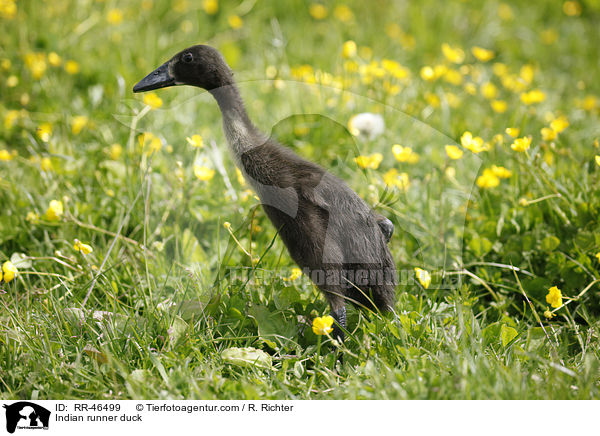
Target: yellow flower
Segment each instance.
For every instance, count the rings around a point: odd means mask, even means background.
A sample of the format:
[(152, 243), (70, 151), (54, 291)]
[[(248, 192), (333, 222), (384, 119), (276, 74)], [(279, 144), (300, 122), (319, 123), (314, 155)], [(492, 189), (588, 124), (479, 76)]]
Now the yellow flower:
[(556, 133), (560, 133), (569, 126), (569, 122), (567, 118), (564, 116), (560, 116), (552, 121), (550, 124), (550, 128), (556, 132)]
[(443, 54), (446, 58), (450, 62), (458, 64), (464, 62), (465, 53), (461, 48), (457, 47), (453, 47), (446, 43), (442, 43), (442, 50)]
[(45, 214), (45, 218), (50, 221), (59, 221), (62, 216), (64, 211), (62, 202), (58, 200), (51, 200), (48, 208)]
[(333, 327), (332, 327), (334, 320), (331, 316), (327, 315), (322, 317), (316, 317), (313, 321), (312, 328), (313, 332), (317, 335), (327, 335), (333, 331)]
[(77, 239), (76, 240), (75, 238), (73, 247), (76, 251), (80, 251), (83, 255), (86, 255), (92, 252), (93, 252), (93, 248), (89, 245), (83, 243)]
[(533, 65), (527, 64), (523, 66), (522, 66), (520, 70), (519, 77), (527, 84), (531, 84), (533, 81), (535, 73), (535, 69)]
[(32, 224), (36, 224), (39, 220), (39, 216), (36, 212), (32, 211), (29, 211), (26, 216), (26, 221), (32, 223)]
[(18, 85), (19, 81), (18, 77), (14, 75), (11, 75), (7, 78), (6, 83), (7, 87), (12, 88), (16, 87)]
[(342, 47), (342, 54), (344, 58), (350, 58), (356, 56), (357, 50), (357, 46), (355, 42), (351, 40), (345, 41)]
[(215, 170), (209, 168), (205, 166), (198, 165), (194, 165), (194, 168), (193, 166), (195, 176), (200, 180), (204, 181), (208, 181), (212, 179), (213, 178), (215, 174)]
[(554, 313), (552, 313), (548, 308), (544, 311), (544, 315), (547, 319), (551, 319), (556, 316)]
[(520, 96), (521, 101), (525, 104), (528, 105), (539, 103), (545, 100), (546, 96), (546, 94), (542, 91), (538, 89), (535, 89), (528, 92), (522, 93)]
[(45, 54), (41, 53), (27, 53), (24, 58), (25, 63), (28, 68), (31, 72), (34, 79), (40, 79), (44, 74), (47, 68), (46, 58)]
[(595, 254), (595, 256), (598, 260), (600, 263), (600, 252), (599, 252)]
[(479, 177), (478, 177), (476, 181), (477, 185), (481, 188), (493, 188), (497, 187), (500, 183), (499, 177), (495, 174), (493, 170), (488, 168), (489, 169), (484, 169), (483, 174)]
[(123, 149), (121, 145), (117, 143), (113, 143), (109, 148), (109, 156), (111, 160), (118, 160), (122, 154)]
[(475, 46), (471, 48), (472, 55), (473, 54), (479, 61), (484, 62), (486, 62), (492, 59), (495, 55), (493, 51), (483, 48), (476, 46)]
[(237, 15), (231, 15), (227, 18), (229, 26), (233, 29), (239, 29), (243, 27), (243, 22), (242, 18)]
[(203, 0), (203, 8), (206, 13), (210, 15), (215, 15), (218, 11), (219, 7), (218, 0)]
[(541, 37), (542, 42), (547, 45), (551, 45), (555, 43), (558, 39), (559, 36), (557, 31), (554, 29), (550, 28), (542, 31), (540, 35)]
[(498, 91), (496, 86), (492, 83), (491, 82), (487, 82), (481, 85), (481, 92), (485, 99), (494, 99), (496, 96)]
[(531, 136), (527, 136), (529, 137), (516, 138), (512, 144), (511, 145), (511, 149), (512, 149), (518, 152), (525, 152), (530, 147), (532, 139)]
[(344, 23), (352, 21), (354, 18), (354, 14), (350, 8), (348, 6), (344, 5), (339, 5), (334, 8), (334, 12), (333, 13), (335, 17), (335, 18)]
[(69, 74), (73, 75), (77, 74), (80, 70), (80, 66), (79, 65), (76, 61), (70, 60), (65, 63), (65, 71)]
[(420, 71), (420, 75), (423, 80), (430, 81), (436, 80), (439, 77), (437, 77), (434, 69), (430, 66), (423, 66)]
[(506, 101), (502, 100), (492, 100), (490, 103), (493, 110), (497, 113), (504, 113), (508, 109), (508, 105)]
[(459, 147), (452, 145), (446, 145), (445, 148), (446, 153), (449, 158), (455, 160), (459, 159), (463, 156), (463, 152)]
[(476, 154), (489, 149), (488, 144), (484, 144), (483, 138), (479, 137), (473, 137), (471, 132), (465, 131), (461, 137), (461, 144), (463, 147)]
[(44, 142), (48, 142), (52, 133), (52, 125), (49, 123), (41, 123), (37, 128), (36, 132), (39, 138)]
[(17, 6), (15, 0), (0, 0), (0, 17), (8, 20), (12, 19), (16, 16), (17, 12)]
[(302, 271), (300, 268), (294, 267), (291, 272), (290, 276), (286, 278), (283, 279), (286, 281), (293, 281), (297, 279), (302, 276)]
[(7, 283), (13, 280), (16, 276), (18, 272), (18, 270), (16, 266), (10, 261), (6, 261), (2, 266), (3, 276), (4, 282)]
[(201, 148), (203, 147), (203, 139), (201, 135), (195, 134), (190, 137), (186, 137), (186, 141), (191, 145), (194, 147)]
[(162, 141), (156, 136), (150, 132), (145, 132), (138, 136), (138, 141), (140, 145), (147, 155), (150, 155), (154, 153), (159, 151), (162, 147)]
[(383, 180), (386, 185), (392, 187), (396, 187), (401, 190), (406, 191), (410, 184), (409, 177), (406, 172), (398, 173), (398, 169), (392, 168), (386, 172), (383, 176)]
[(4, 125), (5, 129), (10, 129), (16, 122), (19, 118), (21, 113), (17, 110), (10, 110), (6, 112), (4, 119)]
[(53, 171), (54, 169), (52, 161), (49, 157), (43, 157), (40, 162), (40, 167), (42, 171)]
[(563, 2), (563, 12), (568, 16), (578, 16), (580, 15), (582, 10), (581, 6), (578, 1), (572, 0), (568, 1)]
[(518, 137), (520, 130), (521, 129), (513, 127), (509, 127), (505, 129), (505, 132), (510, 136), (514, 138)]
[(56, 67), (60, 66), (62, 62), (62, 60), (60, 56), (55, 52), (50, 52), (48, 55), (48, 62), (49, 62), (51, 66)]
[(73, 118), (71, 127), (72, 133), (76, 135), (80, 133), (84, 127), (88, 124), (88, 118), (85, 116), (81, 115)]
[(417, 153), (413, 152), (412, 148), (408, 146), (404, 147), (398, 144), (393, 144), (392, 150), (394, 157), (400, 162), (405, 162), (413, 164), (419, 162), (419, 156)]
[(156, 93), (152, 92), (144, 95), (143, 102), (147, 105), (151, 107), (152, 109), (156, 109), (160, 108), (163, 104), (162, 100)]
[(493, 174), (500, 178), (509, 178), (512, 176), (512, 172), (506, 168), (501, 166), (492, 165), (491, 170)]
[(113, 25), (117, 25), (121, 23), (123, 20), (123, 14), (121, 10), (117, 8), (113, 8), (108, 11), (106, 18), (109, 23)]
[(435, 108), (439, 107), (441, 103), (440, 97), (438, 95), (428, 92), (426, 92), (424, 96), (427, 103), (431, 106)]
[(598, 166), (600, 166), (600, 155), (596, 155), (595, 157), (595, 161)]
[(383, 159), (383, 155), (380, 153), (375, 153), (368, 156), (359, 156), (353, 159), (359, 167), (364, 168), (377, 169)]
[(309, 13), (314, 19), (321, 20), (327, 17), (328, 13), (328, 11), (326, 7), (321, 4), (315, 3), (314, 3), (309, 6)]
[(15, 152), (12, 153), (5, 149), (1, 149), (0, 152), (0, 161), (8, 161), (13, 160), (16, 154)]
[(224, 228), (228, 230), (230, 230), (232, 226), (230, 222), (226, 221), (223, 224)]
[(414, 269), (417, 278), (421, 285), (426, 289), (428, 289), (431, 283), (431, 276), (429, 272), (423, 269), (416, 267)]
[(554, 286), (550, 288), (549, 287), (548, 293), (546, 296), (546, 302), (550, 304), (553, 308), (557, 308), (561, 306), (562, 306), (562, 294), (560, 289), (555, 286)]
[(550, 128), (545, 127), (541, 129), (542, 140), (546, 141), (550, 141), (554, 140), (557, 136), (557, 132), (554, 130)]

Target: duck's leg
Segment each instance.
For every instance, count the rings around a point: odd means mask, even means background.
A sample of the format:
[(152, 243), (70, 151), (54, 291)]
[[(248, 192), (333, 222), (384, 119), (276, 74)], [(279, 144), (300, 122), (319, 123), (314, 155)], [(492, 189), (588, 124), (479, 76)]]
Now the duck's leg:
[(331, 337), (339, 341), (340, 343), (344, 341), (345, 335), (342, 329), (346, 329), (347, 325), (346, 320), (346, 308), (343, 302), (340, 304), (332, 305), (330, 314), (334, 319), (335, 321), (331, 335)]

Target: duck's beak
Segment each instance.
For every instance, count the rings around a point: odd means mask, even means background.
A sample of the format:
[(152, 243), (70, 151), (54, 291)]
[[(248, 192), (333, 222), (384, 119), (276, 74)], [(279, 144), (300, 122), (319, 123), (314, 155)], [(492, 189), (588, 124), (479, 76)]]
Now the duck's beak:
[(169, 71), (169, 62), (166, 62), (145, 77), (138, 83), (133, 87), (133, 92), (137, 93), (171, 86), (175, 85), (175, 79)]

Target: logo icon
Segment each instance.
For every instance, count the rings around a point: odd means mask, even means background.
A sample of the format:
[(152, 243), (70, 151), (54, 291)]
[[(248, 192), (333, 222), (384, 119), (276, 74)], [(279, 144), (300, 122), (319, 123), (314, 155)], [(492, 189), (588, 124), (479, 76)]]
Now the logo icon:
[(22, 401), (7, 405), (2, 405), (6, 410), (6, 428), (9, 433), (14, 433), (17, 428), (22, 429), (48, 429), (51, 412), (43, 407), (31, 402)]

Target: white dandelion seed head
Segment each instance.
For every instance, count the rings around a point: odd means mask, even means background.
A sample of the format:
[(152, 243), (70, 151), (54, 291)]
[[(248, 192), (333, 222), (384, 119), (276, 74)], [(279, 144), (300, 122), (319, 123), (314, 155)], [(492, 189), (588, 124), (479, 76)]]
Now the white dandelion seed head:
[(348, 125), (350, 132), (355, 136), (363, 136), (370, 140), (374, 139), (383, 133), (385, 129), (385, 125), (383, 117), (380, 114), (368, 113), (362, 113), (355, 115), (349, 120)]

